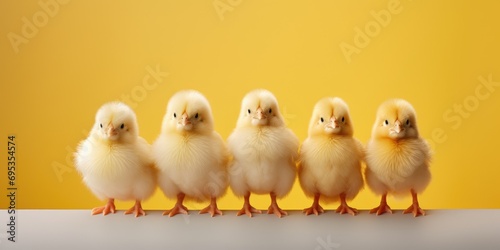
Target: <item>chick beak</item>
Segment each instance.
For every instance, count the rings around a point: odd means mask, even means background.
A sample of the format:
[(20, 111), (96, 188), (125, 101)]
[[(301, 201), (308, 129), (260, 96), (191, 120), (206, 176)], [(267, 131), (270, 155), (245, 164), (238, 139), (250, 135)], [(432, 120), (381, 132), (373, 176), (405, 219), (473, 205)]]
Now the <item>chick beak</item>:
[(336, 118), (334, 117), (333, 116), (330, 120), (330, 122), (325, 126), (329, 129), (335, 129), (339, 127), (339, 125)]
[(115, 136), (118, 134), (118, 133), (115, 127), (111, 124), (109, 124), (106, 129), (106, 133), (108, 137)]
[(191, 122), (188, 115), (185, 113), (184, 112), (181, 118), (181, 122), (180, 122), (182, 126), (186, 126), (191, 124)]
[(399, 134), (403, 129), (401, 122), (398, 120), (397, 119), (392, 130), (396, 133)]
[(260, 108), (257, 109), (256, 116), (255, 118), (261, 120), (266, 119), (267, 117), (263, 111), (262, 108), (258, 107)]
[(337, 117), (332, 117), (330, 120), (331, 126), (334, 130), (335, 129), (339, 127), (339, 124), (336, 118)]

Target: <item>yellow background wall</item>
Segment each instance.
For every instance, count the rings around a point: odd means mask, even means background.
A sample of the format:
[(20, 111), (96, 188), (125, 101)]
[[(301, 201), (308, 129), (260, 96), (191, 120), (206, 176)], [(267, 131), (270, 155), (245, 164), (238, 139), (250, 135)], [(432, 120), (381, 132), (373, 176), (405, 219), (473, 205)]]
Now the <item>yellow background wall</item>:
[[(205, 94), (211, 103), (218, 131), (226, 138), (235, 126), (241, 99), (248, 90), (265, 87), (275, 93), (289, 125), (302, 141), (306, 138), (309, 119), (315, 102), (325, 96), (340, 96), (350, 105), (356, 137), (364, 142), (368, 141), (378, 105), (387, 98), (400, 97), (409, 100), (416, 107), (421, 135), (432, 142), (435, 154), (432, 166), (433, 181), (419, 201), (424, 208), (500, 208), (499, 176), (500, 120), (500, 77), (500, 4), (496, 1), (388, 1), (246, 1), (242, 0), (130, 1), (69, 1), (41, 0), (42, 3), (58, 3), (47, 8), (36, 1), (0, 1), (0, 113), (1, 117), (0, 160), (0, 208), (7, 207), (6, 191), (7, 179), (7, 134), (16, 134), (18, 147), (18, 208), (90, 208), (101, 204), (83, 184), (71, 161), (71, 153), (91, 128), (97, 109), (105, 102), (128, 98), (138, 116), (140, 134), (151, 143), (158, 135), (168, 98), (180, 89), (196, 89)], [(305, 197), (297, 182), (291, 194), (279, 203), (286, 209), (302, 209), (312, 202)], [(351, 204), (355, 207), (365, 209), (378, 205), (379, 199), (366, 188)], [(174, 205), (158, 189), (154, 196), (143, 205), (149, 209), (164, 209)], [(218, 204), (224, 209), (239, 209), (243, 202), (229, 193)], [(253, 205), (263, 209), (269, 205), (269, 196), (252, 196)], [(389, 204), (395, 209), (410, 205), (410, 199), (396, 200), (390, 197)], [(380, 23), (371, 12), (392, 15)], [(357, 46), (348, 57), (343, 52), (341, 46)], [(199, 209), (207, 204), (186, 203), (190, 209)], [(127, 208), (131, 202), (119, 202), (119, 209)], [(363, 37), (358, 30), (366, 34), (365, 28), (372, 36)], [(331, 204), (325, 207), (330, 209), (338, 205)], [(164, 73), (151, 75), (156, 70)]]

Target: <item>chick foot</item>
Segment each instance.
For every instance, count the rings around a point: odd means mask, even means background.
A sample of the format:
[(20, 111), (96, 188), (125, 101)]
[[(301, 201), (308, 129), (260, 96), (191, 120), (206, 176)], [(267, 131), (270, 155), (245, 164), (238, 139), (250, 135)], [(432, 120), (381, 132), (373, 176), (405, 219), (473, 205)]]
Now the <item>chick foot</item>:
[(204, 214), (208, 212), (208, 214), (209, 212), (212, 218), (213, 216), (214, 218), (215, 214), (223, 215), (222, 211), (219, 210), (217, 206), (216, 199), (217, 198), (211, 198), (211, 201), (210, 205), (205, 208), (201, 210), (200, 210), (199, 214)]
[(320, 196), (319, 194), (315, 194), (313, 203), (311, 207), (303, 209), (303, 214), (304, 212), (306, 216), (314, 213), (316, 216), (324, 212), (323, 208), (320, 206), (319, 201)]
[(384, 213), (388, 212), (392, 214), (393, 212), (386, 202), (386, 198), (387, 194), (383, 194), (381, 200), (380, 205), (377, 207), (370, 210), (370, 214), (376, 213), (378, 215), (384, 214)]
[(341, 203), (337, 209), (336, 208), (336, 213), (345, 214), (343, 213), (348, 213), (354, 216), (358, 214), (358, 210), (349, 206), (348, 205), (346, 201), (346, 195), (347, 194), (344, 193), (340, 194), (340, 199)]
[(273, 193), (270, 194), (271, 198), (271, 204), (268, 209), (268, 214), (274, 214), (279, 218), (280, 218), (284, 215), (288, 215), (288, 213), (280, 208), (277, 203), (276, 199), (276, 195)]
[(188, 214), (188, 209), (182, 204), (185, 196), (185, 194), (181, 193), (177, 195), (177, 201), (173, 208), (169, 210), (167, 210), (162, 214), (163, 216), (168, 214), (170, 218), (178, 214)]
[(248, 215), (248, 217), (252, 217), (252, 214), (255, 213), (261, 214), (262, 212), (262, 211), (257, 209), (250, 205), (249, 199), (250, 195), (250, 194), (246, 195), (245, 194), (244, 199), (245, 199), (243, 207), (239, 212), (238, 210), (237, 216), (244, 214)]
[(106, 215), (110, 213), (115, 213), (116, 211), (116, 209), (114, 203), (114, 199), (109, 199), (106, 205), (105, 206), (93, 208), (91, 212), (92, 215), (96, 215), (101, 213), (104, 215)]
[(419, 205), (417, 195), (416, 193), (413, 189), (411, 190), (413, 201), (412, 205), (402, 212), (404, 213), (402, 214), (413, 213), (414, 217), (418, 217), (420, 215), (425, 216), (426, 214), (424, 210), (419, 207)]
[(124, 214), (130, 214), (134, 213), (135, 215), (135, 217), (144, 216), (146, 215), (145, 211), (143, 210), (141, 205), (141, 201), (137, 200), (134, 206), (127, 210)]

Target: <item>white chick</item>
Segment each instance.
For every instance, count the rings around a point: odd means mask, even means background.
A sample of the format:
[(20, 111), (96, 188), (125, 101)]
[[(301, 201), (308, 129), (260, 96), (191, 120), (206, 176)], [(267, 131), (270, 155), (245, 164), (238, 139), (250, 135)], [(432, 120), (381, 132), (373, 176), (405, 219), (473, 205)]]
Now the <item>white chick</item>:
[(415, 217), (419, 215), (425, 215), (425, 211), (420, 208), (418, 203), (417, 194), (423, 192), (430, 182), (431, 177), (429, 166), (431, 157), (430, 148), (424, 139), (420, 138), (417, 126), (416, 114), (414, 109), (411, 104), (404, 100), (400, 99), (393, 99), (385, 102), (379, 107), (371, 138), (367, 146), (366, 159), (367, 167), (365, 171), (367, 185), (377, 194), (382, 195), (380, 205), (369, 212), (379, 215), (388, 212), (392, 213), (391, 208), (387, 205), (386, 197), (388, 193), (398, 196), (410, 193), (413, 199), (413, 204), (403, 213), (413, 213)]
[(108, 199), (107, 205), (92, 209), (92, 215), (102, 213), (107, 216), (110, 212), (115, 213), (114, 199), (125, 200), (135, 200), (135, 205), (124, 213), (126, 214), (135, 213), (135, 216), (146, 215), (140, 203), (152, 195), (156, 187), (156, 180), (154, 162), (150, 146), (145, 140), (138, 135), (139, 131), (135, 113), (125, 104), (118, 102), (111, 102), (103, 105), (98, 111), (95, 118), (95, 123), (88, 138), (80, 143), (75, 154), (75, 162), (76, 168), (83, 177), (84, 182), (99, 199)]
[(336, 212), (341, 214), (348, 213), (355, 216), (358, 212), (355, 208), (348, 207), (346, 200), (352, 200), (359, 192), (363, 186), (363, 179), (361, 171), (361, 162), (364, 156), (363, 147), (359, 141), (353, 138), (353, 128), (347, 104), (341, 98), (323, 98), (315, 105), (309, 127), (308, 137), (304, 142), (301, 147), (299, 170), (299, 181), (303, 190), (308, 197), (315, 197), (311, 207), (304, 209), (304, 213), (308, 215), (313, 213), (317, 215), (324, 211), (319, 202), (320, 197), (327, 201), (335, 201), (339, 199), (341, 203)]
[(216, 200), (225, 194), (228, 187), (227, 164), (229, 155), (223, 139), (214, 129), (214, 123), (211, 108), (207, 99), (199, 92), (191, 90), (177, 92), (169, 101), (162, 125), (161, 133), (153, 145), (153, 150), (157, 166), (160, 170), (158, 180), (159, 186), (168, 198), (177, 198), (177, 202), (173, 208), (164, 212), (163, 216), (167, 214), (171, 217), (179, 213), (188, 214), (188, 210), (183, 204), (184, 198), (190, 199), (200, 202), (210, 200), (210, 205), (200, 211), (200, 214), (209, 212), (212, 217), (216, 214), (223, 215), (217, 206)]
[(288, 194), (292, 187), (296, 176), (296, 161), (298, 157), (298, 151), (299, 141), (292, 131), (286, 127), (284, 120), (279, 111), (277, 100), (272, 93), (266, 90), (254, 90), (246, 95), (242, 101), (241, 110), (236, 127), (228, 139), (228, 147), (233, 156), (230, 166), (230, 185), (233, 191), (238, 196), (244, 196), (244, 206), (236, 215), (246, 214), (251, 218), (253, 213), (262, 213), (250, 205), (249, 199), (251, 193), (262, 194), (270, 194), (271, 204), (268, 210), (268, 214), (274, 213), (277, 217), (288, 214), (277, 205), (276, 198), (281, 198)]

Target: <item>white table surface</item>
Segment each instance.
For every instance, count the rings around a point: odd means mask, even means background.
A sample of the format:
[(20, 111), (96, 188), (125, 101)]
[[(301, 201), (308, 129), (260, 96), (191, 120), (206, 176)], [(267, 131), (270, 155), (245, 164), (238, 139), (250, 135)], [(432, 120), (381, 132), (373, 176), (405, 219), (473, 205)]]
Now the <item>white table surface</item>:
[(319, 216), (312, 215), (306, 216), (299, 211), (290, 211), (289, 215), (280, 219), (272, 215), (263, 214), (250, 218), (243, 216), (237, 217), (234, 211), (225, 211), (224, 216), (199, 215), (196, 211), (190, 211), (190, 215), (178, 215), (171, 218), (161, 215), (162, 211), (148, 211), (148, 216), (136, 218), (131, 215), (124, 216), (122, 211), (106, 216), (91, 216), (89, 210), (18, 210), (16, 243), (11, 243), (6, 237), (8, 219), (7, 210), (0, 210), (0, 249), (147, 249), (319, 249), (489, 249), (500, 249), (500, 210), (429, 210), (427, 216), (415, 218), (411, 215), (403, 215), (400, 210), (393, 214), (374, 216), (363, 210), (358, 216), (340, 215), (330, 211)]

